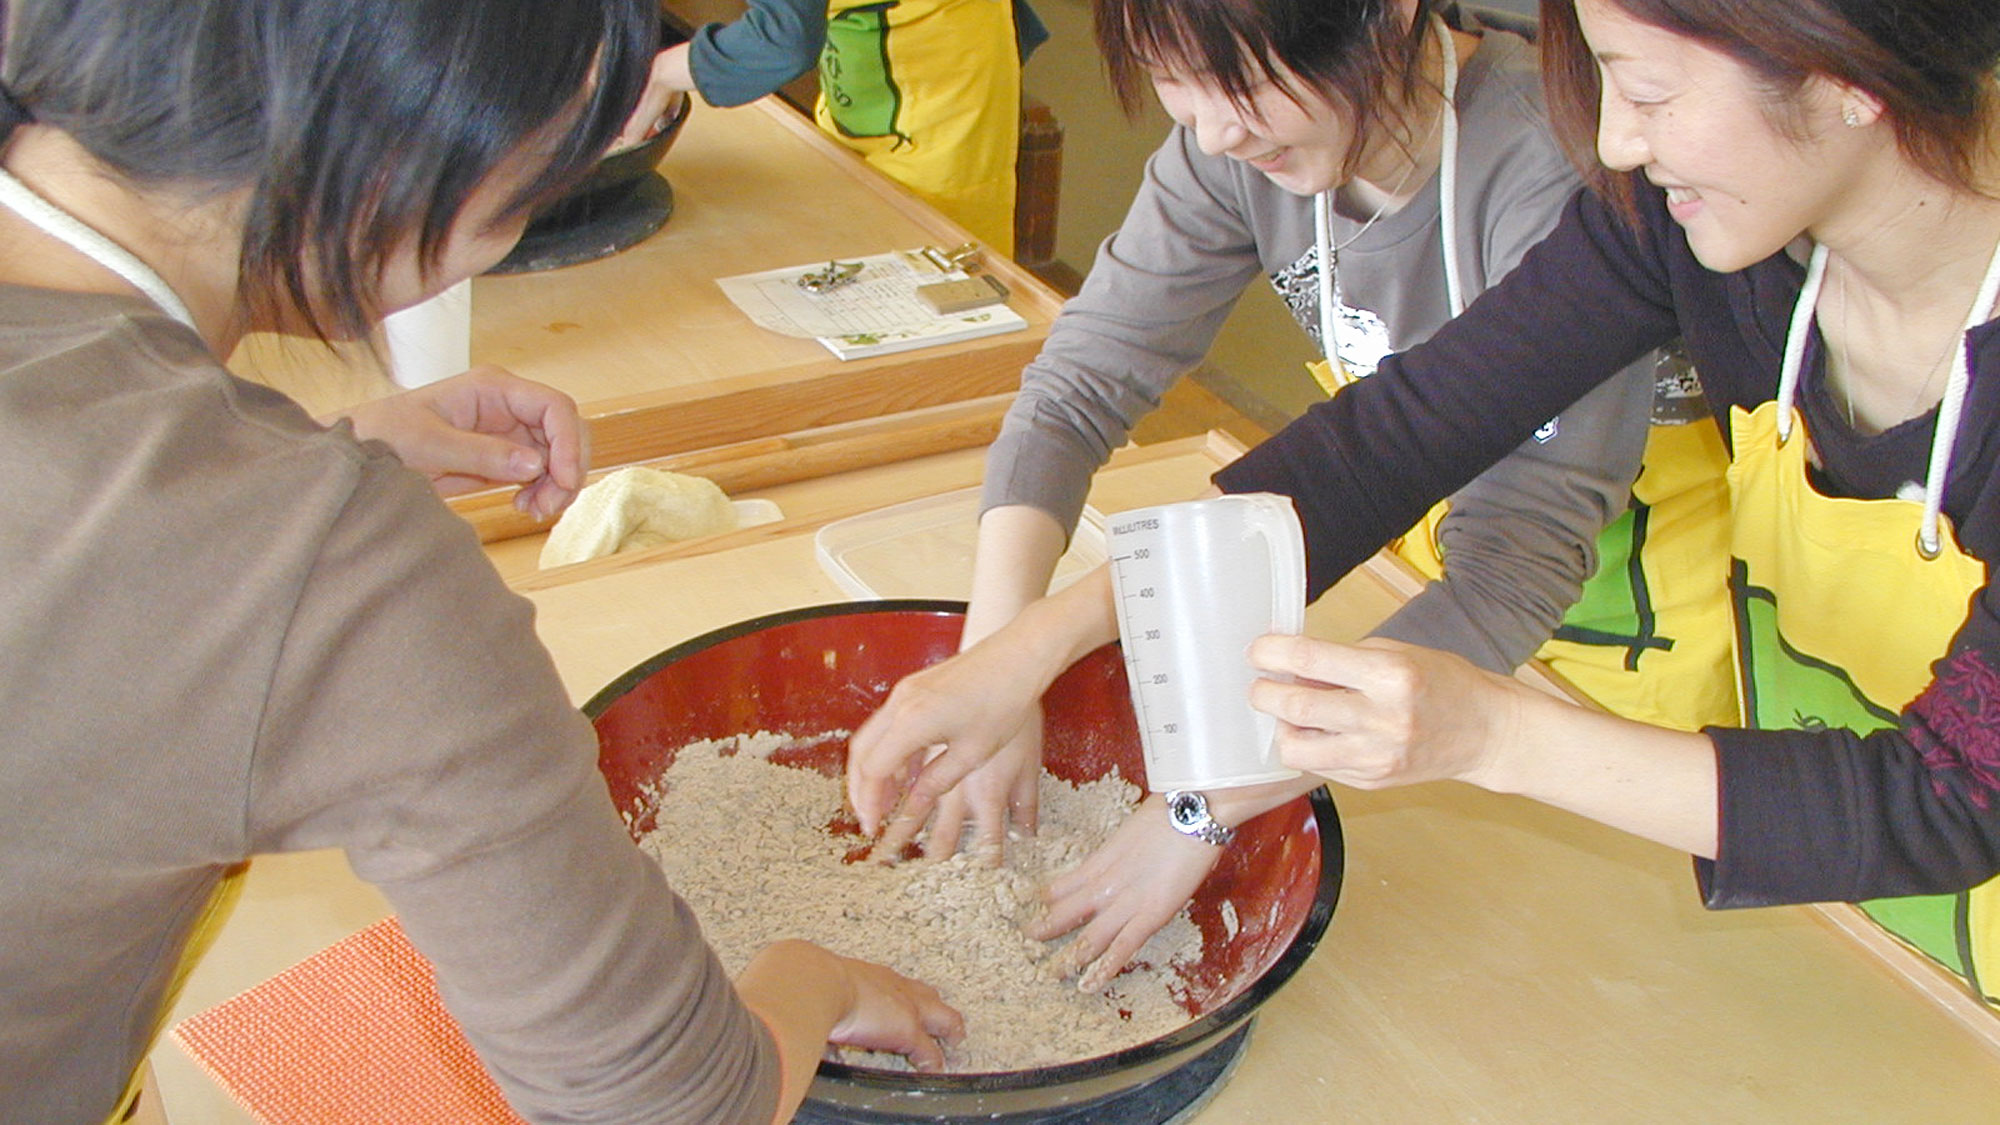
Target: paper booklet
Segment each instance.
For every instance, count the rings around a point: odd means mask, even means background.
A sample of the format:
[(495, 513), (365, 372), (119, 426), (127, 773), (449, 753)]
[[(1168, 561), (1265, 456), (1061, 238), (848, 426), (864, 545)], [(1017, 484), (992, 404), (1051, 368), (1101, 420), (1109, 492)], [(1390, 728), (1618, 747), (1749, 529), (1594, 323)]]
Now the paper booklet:
[(842, 361), (1025, 329), (1028, 322), (1003, 302), (952, 314), (939, 314), (915, 295), (918, 286), (936, 282), (965, 280), (971, 275), (934, 251), (926, 248), (794, 267), (717, 279), (724, 293), (758, 325), (784, 335), (816, 339)]

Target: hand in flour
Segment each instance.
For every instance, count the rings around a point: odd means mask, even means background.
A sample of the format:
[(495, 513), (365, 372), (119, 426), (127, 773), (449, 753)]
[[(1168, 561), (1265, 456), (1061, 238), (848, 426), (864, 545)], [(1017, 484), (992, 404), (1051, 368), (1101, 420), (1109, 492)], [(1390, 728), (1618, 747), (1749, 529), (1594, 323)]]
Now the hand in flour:
[(939, 1071), (946, 1064), (942, 1046), (960, 1042), (964, 1036), (964, 1021), (959, 1012), (945, 1004), (937, 992), (928, 986), (872, 962), (844, 959), (854, 998), (845, 1017), (828, 1033), (827, 1042), (841, 1046), (898, 1053), (907, 1057), (916, 1070)]
[[(998, 636), (953, 658), (913, 674), (899, 682), (883, 705), (850, 738), (847, 769), (849, 796), (865, 834), (882, 833), (876, 854), (894, 857), (926, 822), (940, 798), (1017, 736), (1040, 712), (1035, 703), (1041, 691), (1020, 674), (1008, 675), (1008, 665), (989, 649)], [(926, 763), (918, 755), (932, 750)]]
[(1148, 795), (1105, 844), (1072, 870), (1053, 879), (1044, 890), (1045, 914), (1022, 929), (1031, 938), (1049, 942), (1082, 927), (1056, 956), (1064, 975), (1081, 973), (1077, 987), (1086, 993), (1101, 990), (1125, 967), (1144, 944), (1185, 906), (1220, 858), (1223, 849), (1181, 834), (1172, 827), (1162, 794)]
[[(993, 756), (939, 798), (924, 837), (924, 854), (928, 859), (945, 860), (958, 853), (968, 821), (972, 826), (971, 852), (995, 867), (1003, 861), (1010, 823), (1031, 834), (1036, 830), (1039, 804), (1038, 786), (1041, 770), (1041, 718), (1038, 706), (1014, 737)], [(919, 826), (913, 817), (891, 817), (870, 854), (892, 859), (901, 855)]]
[(514, 507), (543, 520), (559, 514), (584, 486), (588, 460), (588, 434), (573, 399), (556, 390), (492, 366), (482, 366), (455, 377), (360, 405), (321, 421), (349, 418), (358, 438), (382, 440), (410, 467), (427, 475), (442, 496), (503, 484), (520, 484)]
[[(1099, 991), (1129, 963), (1145, 943), (1185, 906), (1227, 850), (1187, 836), (1172, 827), (1162, 794), (1152, 794), (1139, 804), (1106, 843), (1075, 868), (1050, 881), (1043, 894), (1046, 909), (1042, 917), (1023, 928), (1028, 937), (1049, 942), (1082, 927), (1058, 955), (1065, 973), (1082, 973), (1077, 986), (1084, 991)], [(1234, 827), (1320, 787), (1319, 778), (1309, 777), (1209, 792), (1210, 812), (1223, 824)]]
[[(1081, 656), (1118, 635), (1107, 570), (1101, 567), (1061, 592), (1033, 603), (1003, 627), (950, 659), (902, 679), (884, 704), (850, 738), (847, 766), (848, 794), (864, 832), (893, 831), (907, 835), (923, 825), (942, 796), (1011, 743), (1040, 716), (1039, 699), (1056, 677)], [(944, 752), (924, 756), (941, 745)]]
[(933, 1071), (944, 1067), (943, 1045), (959, 1043), (964, 1033), (963, 1018), (930, 987), (877, 964), (839, 956), (807, 941), (787, 940), (768, 945), (753, 958), (734, 982), (744, 1003), (771, 1030), (781, 1057), (784, 1080), (778, 1121), (789, 1120), (802, 1099), (826, 1043), (903, 1054), (918, 1070)]

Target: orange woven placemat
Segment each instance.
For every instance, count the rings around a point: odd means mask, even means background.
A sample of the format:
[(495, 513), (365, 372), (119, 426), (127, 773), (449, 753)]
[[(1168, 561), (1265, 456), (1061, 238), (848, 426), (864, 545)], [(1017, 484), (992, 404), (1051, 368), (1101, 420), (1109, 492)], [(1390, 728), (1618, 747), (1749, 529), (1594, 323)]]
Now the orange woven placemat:
[(438, 997), (433, 971), (392, 917), (353, 935), (253, 989), (174, 1025), (169, 1035), (247, 1111), (269, 1125), (519, 1125), (523, 1120), (511, 1110)]

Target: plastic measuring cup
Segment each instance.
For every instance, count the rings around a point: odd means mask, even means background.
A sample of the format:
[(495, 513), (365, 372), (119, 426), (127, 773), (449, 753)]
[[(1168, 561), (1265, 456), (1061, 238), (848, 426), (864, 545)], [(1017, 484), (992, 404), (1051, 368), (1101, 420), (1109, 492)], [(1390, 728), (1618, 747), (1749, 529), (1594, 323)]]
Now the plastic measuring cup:
[(1297, 517), (1288, 498), (1266, 493), (1247, 493), (1133, 510), (1110, 517), (1107, 545), (1121, 639), (1141, 737), (1150, 791), (1225, 788), (1298, 777), (1279, 762), (1274, 742), (1276, 719), (1249, 706), (1249, 687), (1257, 676), (1244, 654), (1252, 640), (1269, 633), (1300, 633), (1303, 628), (1305, 571), (1303, 537)]

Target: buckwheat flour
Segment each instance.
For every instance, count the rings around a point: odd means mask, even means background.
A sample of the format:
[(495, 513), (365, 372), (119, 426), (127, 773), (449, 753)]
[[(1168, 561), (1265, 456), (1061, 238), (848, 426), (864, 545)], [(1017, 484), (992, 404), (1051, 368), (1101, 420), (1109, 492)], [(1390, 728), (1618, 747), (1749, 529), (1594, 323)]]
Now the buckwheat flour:
[[(705, 934), (733, 975), (759, 947), (782, 938), (805, 938), (843, 955), (877, 961), (931, 984), (966, 1017), (967, 1038), (948, 1052), (948, 1069), (959, 1073), (1014, 1070), (1084, 1059), (1144, 1042), (1187, 1023), (1176, 966), (1200, 959), (1201, 937), (1184, 912), (1143, 947), (1134, 966), (1098, 994), (1082, 993), (1058, 971), (1061, 944), (1032, 941), (1018, 929), (1040, 909), (1039, 890), (1049, 877), (1083, 860), (1109, 836), (1139, 796), (1137, 788), (1116, 775), (1075, 787), (1043, 773), (1039, 835), (1010, 842), (1006, 866), (994, 869), (965, 854), (943, 861), (916, 860), (894, 866), (845, 862), (864, 843), (844, 813), (841, 780), (769, 761), (771, 751), (846, 737), (841, 731), (806, 739), (763, 733), (685, 745), (656, 788), (658, 827), (641, 842), (700, 916)], [(845, 1062), (902, 1069), (896, 1056), (855, 1052)]]

